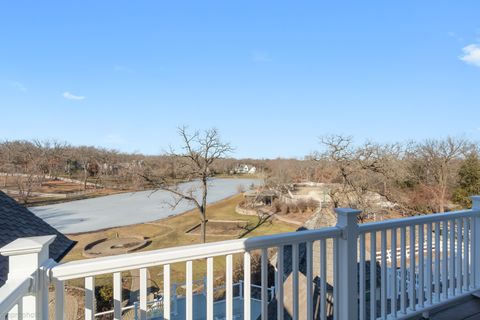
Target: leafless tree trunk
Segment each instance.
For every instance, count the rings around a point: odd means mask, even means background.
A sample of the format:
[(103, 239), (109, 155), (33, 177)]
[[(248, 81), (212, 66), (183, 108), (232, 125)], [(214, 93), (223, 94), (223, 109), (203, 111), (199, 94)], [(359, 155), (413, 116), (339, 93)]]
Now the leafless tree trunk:
[[(177, 199), (171, 204), (172, 208), (176, 207), (181, 201), (187, 201), (194, 204), (199, 213), (201, 226), (201, 238), (202, 242), (206, 242), (207, 207), (208, 181), (213, 173), (212, 169), (215, 162), (229, 154), (233, 149), (229, 143), (222, 142), (219, 134), (216, 129), (209, 129), (202, 132), (196, 131), (190, 134), (186, 127), (180, 127), (178, 131), (182, 141), (182, 152), (178, 153), (171, 148), (169, 154), (170, 158), (176, 162), (176, 180), (168, 179), (168, 173), (159, 176), (155, 176), (147, 174), (142, 174), (145, 180), (151, 184), (157, 189), (167, 191), (173, 194)], [(183, 190), (179, 187), (178, 183), (182, 181), (193, 181), (200, 181), (199, 189), (195, 186), (187, 190)], [(201, 192), (198, 199), (198, 191)]]

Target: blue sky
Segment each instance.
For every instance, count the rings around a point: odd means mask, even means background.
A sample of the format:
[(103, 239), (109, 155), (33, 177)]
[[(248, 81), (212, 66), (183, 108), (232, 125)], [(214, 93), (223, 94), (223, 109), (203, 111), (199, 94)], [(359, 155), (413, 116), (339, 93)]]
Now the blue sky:
[(156, 154), (177, 143), (176, 128), (184, 124), (197, 129), (218, 127), (224, 139), (236, 146), (236, 157), (301, 157), (318, 148), (318, 136), (330, 133), (352, 134), (358, 142), (368, 139), (384, 142), (461, 135), (480, 141), (480, 1), (472, 1), (141, 1), (0, 1), (0, 139), (60, 139), (75, 144), (86, 144)]

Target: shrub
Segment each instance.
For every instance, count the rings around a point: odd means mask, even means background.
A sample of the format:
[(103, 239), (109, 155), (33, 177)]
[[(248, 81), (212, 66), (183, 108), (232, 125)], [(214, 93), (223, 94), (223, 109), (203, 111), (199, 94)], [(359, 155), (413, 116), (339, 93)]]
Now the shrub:
[(295, 213), (299, 211), (297, 205), (295, 204), (290, 204), (288, 205), (289, 211), (288, 209), (289, 213)]
[(309, 199), (307, 202), (307, 206), (311, 211), (315, 211), (320, 205), (320, 202), (313, 199)]
[(281, 206), (281, 211), (280, 209), (281, 214), (286, 214), (290, 213), (290, 206), (288, 204), (284, 203), (282, 203)]
[[(261, 284), (261, 269), (262, 271), (261, 262), (261, 254), (258, 252), (251, 252), (251, 266), (250, 270), (251, 278), (251, 284)], [(244, 267), (243, 260), (238, 260), (235, 264), (233, 272), (233, 279), (234, 283), (244, 279)], [(274, 266), (268, 263), (268, 286), (275, 285), (275, 270)], [(269, 261), (273, 253), (270, 249), (268, 252)], [(220, 279), (219, 285), (225, 285), (224, 279)]]
[(276, 213), (281, 212), (282, 206), (282, 204), (280, 200), (276, 199), (272, 202), (272, 204), (273, 212)]
[(297, 201), (296, 206), (299, 212), (302, 213), (306, 211), (307, 211), (308, 207), (307, 202), (305, 200), (301, 199)]
[(110, 284), (106, 284), (108, 285), (104, 285), (99, 288), (97, 286), (96, 295), (96, 301), (97, 307), (100, 311), (104, 311), (109, 310), (113, 307), (112, 303), (113, 299), (113, 286)]

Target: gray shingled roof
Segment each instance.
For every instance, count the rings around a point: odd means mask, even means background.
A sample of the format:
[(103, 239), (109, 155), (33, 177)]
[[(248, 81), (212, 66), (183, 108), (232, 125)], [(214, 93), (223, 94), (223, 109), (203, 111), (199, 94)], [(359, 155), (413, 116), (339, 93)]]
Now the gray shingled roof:
[[(65, 255), (72, 246), (74, 242), (58, 231), (26, 208), (4, 193), (0, 191), (0, 247), (4, 246), (18, 238), (25, 237), (48, 235), (57, 235), (56, 239), (50, 246), (50, 258), (58, 261)], [(0, 256), (0, 287), (6, 281), (8, 273), (8, 257)]]

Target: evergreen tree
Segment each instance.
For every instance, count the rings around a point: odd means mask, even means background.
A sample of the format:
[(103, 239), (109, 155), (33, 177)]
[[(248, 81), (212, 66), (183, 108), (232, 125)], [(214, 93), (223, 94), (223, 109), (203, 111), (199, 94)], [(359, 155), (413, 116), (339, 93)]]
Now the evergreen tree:
[(479, 157), (477, 153), (472, 153), (466, 158), (464, 162), (461, 166), (458, 173), (458, 180), (457, 187), (454, 193), (453, 198), (455, 202), (464, 206), (471, 206), (471, 201), (468, 196), (476, 195), (480, 195), (480, 161)]

